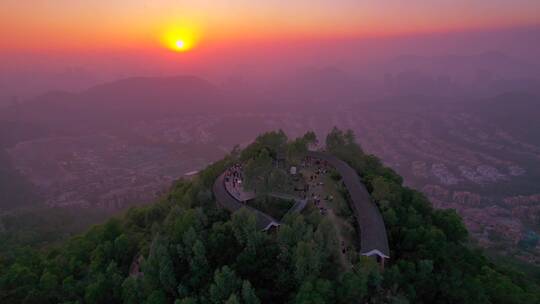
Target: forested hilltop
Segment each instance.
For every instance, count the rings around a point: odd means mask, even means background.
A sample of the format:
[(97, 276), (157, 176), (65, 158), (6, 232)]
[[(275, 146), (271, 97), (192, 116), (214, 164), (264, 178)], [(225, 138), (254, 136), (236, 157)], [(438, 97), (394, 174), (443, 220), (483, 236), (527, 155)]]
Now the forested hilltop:
[(282, 154), (296, 158), (306, 152), (313, 133), (290, 141), (282, 131), (263, 134), (242, 151), (236, 149), (222, 160), (211, 165), (191, 180), (180, 180), (172, 188), (170, 193), (152, 205), (130, 209), (124, 215), (97, 226), (57, 247), (41, 251), (20, 249), (0, 257), (0, 303), (536, 303), (540, 303), (540, 292), (538, 283), (519, 273), (491, 263), (480, 250), (469, 247), (467, 230), (454, 210), (435, 210), (421, 192), (402, 186), (402, 178), (372, 155), (365, 154), (356, 142), (352, 132), (333, 129), (326, 138), (326, 151), (345, 161), (356, 170), (382, 213), (388, 236), (390, 258), (383, 269), (371, 258), (353, 254), (350, 268), (341, 260), (337, 229), (317, 208), (307, 208), (299, 213), (286, 213), (278, 229), (266, 232), (261, 231), (252, 212), (246, 209), (230, 214), (217, 204), (211, 188), (217, 177), (233, 165), (241, 162), (249, 165), (278, 160)]

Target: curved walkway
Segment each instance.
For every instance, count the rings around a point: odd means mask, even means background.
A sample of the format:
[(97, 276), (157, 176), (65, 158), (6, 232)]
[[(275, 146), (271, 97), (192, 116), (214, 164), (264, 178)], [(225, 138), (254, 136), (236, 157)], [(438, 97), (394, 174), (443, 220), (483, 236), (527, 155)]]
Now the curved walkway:
[(360, 254), (368, 256), (377, 255), (382, 258), (389, 258), (390, 254), (386, 230), (382, 216), (378, 208), (372, 200), (365, 186), (361, 181), (356, 171), (345, 162), (335, 156), (322, 152), (310, 151), (306, 154), (311, 157), (327, 161), (330, 164), (339, 172), (350, 195), (351, 199), (351, 206), (359, 226), (361, 247)]
[[(356, 171), (345, 162), (333, 155), (322, 152), (312, 151), (308, 151), (307, 155), (311, 157), (326, 161), (334, 167), (340, 174), (351, 198), (351, 207), (356, 218), (360, 233), (360, 241), (361, 245), (360, 254), (368, 256), (378, 255), (382, 260), (389, 258), (390, 253), (385, 225), (381, 214), (378, 208), (371, 199), (370, 195), (365, 186), (361, 181)], [(218, 203), (231, 212), (234, 212), (242, 208), (246, 208), (255, 214), (258, 227), (263, 230), (267, 230), (273, 226), (279, 226), (280, 222), (269, 215), (242, 203), (232, 196), (226, 188), (224, 177), (225, 173), (222, 173), (216, 180), (213, 186), (213, 191)], [(299, 209), (305, 208), (305, 203), (303, 203)]]
[(217, 202), (232, 213), (244, 207), (254, 213), (256, 217), (257, 227), (263, 230), (267, 230), (273, 226), (279, 226), (279, 222), (269, 215), (249, 206), (246, 205), (240, 202), (231, 195), (227, 190), (225, 185), (225, 181), (224, 177), (225, 173), (222, 173), (216, 180), (213, 186), (213, 191), (216, 198)]

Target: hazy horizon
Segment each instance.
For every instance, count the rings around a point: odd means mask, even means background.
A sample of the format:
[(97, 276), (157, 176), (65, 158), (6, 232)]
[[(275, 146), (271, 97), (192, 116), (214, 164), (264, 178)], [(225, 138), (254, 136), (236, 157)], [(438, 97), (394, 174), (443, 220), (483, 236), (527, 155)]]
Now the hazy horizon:
[[(183, 1), (147, 1), (0, 0), (0, 243), (7, 245), (0, 249), (0, 301), (32, 303), (48, 298), (52, 302), (117, 303), (134, 293), (130, 303), (193, 303), (207, 303), (224, 265), (230, 265), (243, 280), (235, 295), (258, 294), (264, 302), (280, 303), (295, 299), (299, 303), (427, 303), (436, 302), (521, 303), (535, 293), (540, 273), (540, 1), (524, 0), (415, 0)], [(365, 222), (375, 223), (381, 251), (362, 251)], [(327, 271), (310, 287), (300, 278), (307, 264), (326, 265)], [(290, 228), (264, 233), (251, 224), (261, 219), (259, 212), (270, 214), (272, 227), (294, 221)], [(237, 190), (251, 183), (267, 192), (282, 187), (281, 197), (254, 198), (260, 193)], [(366, 273), (359, 256), (376, 252), (380, 264)], [(298, 300), (303, 293), (332, 291), (337, 293), (320, 301)], [(246, 204), (260, 216), (254, 221), (233, 214)], [(261, 303), (251, 300), (230, 298), (226, 303)], [(324, 262), (312, 262), (321, 252), (326, 252)], [(39, 255), (38, 263), (20, 252)], [(214, 299), (211, 303), (224, 303), (229, 296)], [(253, 237), (237, 240), (244, 230)], [(313, 162), (309, 154), (329, 160)], [(260, 259), (270, 267), (248, 262)], [(274, 263), (285, 269), (275, 274)], [(114, 216), (105, 226), (96, 225)]]
[[(109, 6), (102, 3), (75, 3), (68, 1), (45, 1), (32, 5), (10, 0), (3, 2), (0, 17), (3, 23), (0, 32), (0, 105), (14, 97), (24, 99), (55, 90), (79, 91), (98, 84), (130, 77), (153, 77), (179, 75), (196, 75), (218, 84), (241, 80), (257, 87), (263, 87), (307, 67), (321, 68), (335, 67), (363, 80), (374, 81), (393, 69), (392, 60), (402, 55), (435, 56), (473, 56), (488, 52), (501, 53), (525, 64), (538, 65), (540, 49), (540, 21), (535, 18), (540, 9), (536, 2), (523, 0), (519, 3), (503, 1), (459, 1), (440, 1), (436, 4), (421, 0), (410, 1), (405, 5), (392, 1), (364, 2), (342, 0), (329, 3), (323, 1), (311, 2), (301, 1), (294, 4), (233, 1), (219, 1), (201, 2), (141, 1), (119, 2)], [(180, 39), (189, 45), (189, 50), (180, 52), (169, 44)]]

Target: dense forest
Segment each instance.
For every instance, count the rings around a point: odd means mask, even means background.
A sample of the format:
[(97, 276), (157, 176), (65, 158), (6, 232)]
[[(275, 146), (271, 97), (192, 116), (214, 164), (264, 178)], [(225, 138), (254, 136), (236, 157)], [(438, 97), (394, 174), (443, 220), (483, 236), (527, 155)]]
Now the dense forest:
[(390, 259), (383, 270), (373, 259), (359, 256), (352, 269), (343, 270), (336, 261), (337, 249), (333, 226), (318, 211), (287, 215), (279, 229), (271, 232), (257, 230), (254, 215), (243, 209), (231, 215), (217, 205), (211, 190), (216, 177), (239, 159), (246, 160), (262, 153), (274, 157), (281, 151), (305, 151), (308, 143), (300, 139), (288, 141), (283, 132), (273, 132), (259, 136), (254, 143), (242, 151), (236, 149), (222, 160), (211, 165), (193, 179), (178, 181), (167, 195), (154, 204), (130, 209), (123, 215), (93, 227), (86, 233), (72, 238), (63, 244), (42, 250), (15, 248), (0, 256), (0, 303), (540, 303), (539, 284), (522, 274), (490, 262), (481, 251), (469, 246), (467, 230), (454, 210), (435, 210), (421, 193), (403, 186), (402, 178), (372, 155), (365, 154), (356, 142), (352, 132), (333, 129), (326, 138), (326, 150), (344, 160), (355, 168), (382, 212), (389, 238), (391, 253)]
[(21, 249), (29, 248), (42, 249), (54, 246), (86, 230), (93, 224), (105, 222), (111, 215), (111, 213), (99, 208), (93, 209), (83, 209), (75, 207), (52, 207), (44, 206), (42, 207), (36, 207), (22, 208), (11, 210), (0, 215), (0, 253), (0, 257), (9, 258), (14, 255)]

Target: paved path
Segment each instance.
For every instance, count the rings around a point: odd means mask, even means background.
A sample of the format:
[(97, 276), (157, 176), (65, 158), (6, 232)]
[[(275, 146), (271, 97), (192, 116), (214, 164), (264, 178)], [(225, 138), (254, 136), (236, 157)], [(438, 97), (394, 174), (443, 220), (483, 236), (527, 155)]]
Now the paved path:
[(246, 202), (255, 198), (256, 196), (254, 192), (250, 191), (245, 191), (245, 189), (243, 189), (243, 185), (239, 184), (235, 187), (234, 188), (233, 183), (230, 179), (228, 183), (225, 179), (225, 186), (227, 191), (238, 201), (242, 202)]
[(330, 154), (322, 152), (309, 151), (307, 155), (311, 157), (327, 161), (330, 164), (339, 172), (350, 195), (351, 199), (351, 206), (360, 230), (361, 254), (369, 256), (375, 254), (388, 259), (390, 254), (388, 244), (387, 235), (383, 219), (378, 208), (372, 200), (365, 186), (361, 181), (356, 171), (345, 162)]
[[(334, 167), (340, 174), (351, 198), (351, 206), (359, 227), (361, 248), (360, 253), (364, 255), (371, 256), (375, 254), (383, 258), (389, 258), (390, 253), (388, 243), (386, 230), (382, 216), (378, 208), (372, 200), (365, 186), (361, 181), (356, 171), (345, 162), (332, 155), (323, 152), (309, 151), (307, 155), (311, 157), (326, 161)], [(256, 215), (257, 225), (261, 230), (266, 230), (273, 226), (279, 226), (280, 223), (269, 215), (240, 202), (226, 189), (224, 177), (225, 173), (222, 173), (217, 179), (213, 186), (213, 191), (218, 203), (231, 212), (234, 212), (242, 208), (246, 208), (251, 211)], [(301, 208), (305, 207), (304, 203)]]
[(224, 177), (225, 173), (222, 173), (216, 180), (213, 186), (213, 191), (217, 201), (221, 205), (232, 213), (242, 208), (245, 208), (251, 211), (255, 214), (258, 228), (263, 230), (267, 230), (273, 226), (279, 226), (279, 221), (276, 220), (269, 215), (249, 206), (246, 205), (240, 202), (231, 195), (227, 190), (225, 186), (225, 182)]

